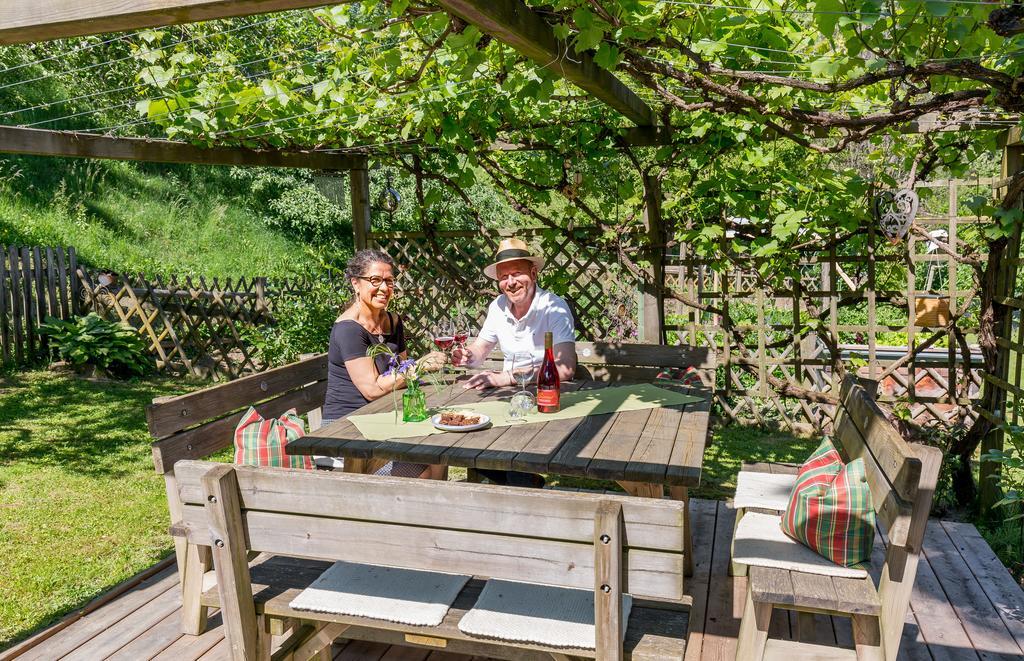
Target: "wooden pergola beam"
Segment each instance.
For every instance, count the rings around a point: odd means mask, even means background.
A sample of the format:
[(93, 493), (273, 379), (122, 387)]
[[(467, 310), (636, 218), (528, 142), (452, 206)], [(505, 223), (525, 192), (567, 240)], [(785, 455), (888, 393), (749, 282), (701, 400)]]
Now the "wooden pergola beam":
[(366, 156), (309, 151), (283, 151), (222, 147), (203, 148), (181, 142), (153, 139), (112, 137), (72, 132), (52, 131), (28, 128), (0, 126), (0, 153), (89, 158), (168, 163), (188, 163), (212, 165), (258, 166), (338, 171), (366, 169)]
[(639, 126), (649, 126), (655, 124), (655, 115), (649, 106), (614, 75), (596, 64), (590, 52), (574, 53), (567, 42), (556, 37), (551, 27), (538, 15), (520, 0), (437, 0), (438, 5), (503, 42), (556, 74), (570, 81), (616, 110)]
[(0, 4), (0, 44), (13, 44), (45, 41), (63, 38), (187, 23), (336, 4), (346, 0), (3, 0)]

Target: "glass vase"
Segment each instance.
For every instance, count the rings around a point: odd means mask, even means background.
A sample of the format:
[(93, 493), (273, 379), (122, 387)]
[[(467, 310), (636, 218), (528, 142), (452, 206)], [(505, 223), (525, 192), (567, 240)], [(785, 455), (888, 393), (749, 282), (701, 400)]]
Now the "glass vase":
[(416, 422), (424, 420), (428, 418), (429, 414), (426, 403), (426, 396), (424, 392), (419, 386), (417, 381), (413, 380), (407, 383), (407, 386), (402, 396), (402, 402), (403, 410), (402, 419), (406, 422)]

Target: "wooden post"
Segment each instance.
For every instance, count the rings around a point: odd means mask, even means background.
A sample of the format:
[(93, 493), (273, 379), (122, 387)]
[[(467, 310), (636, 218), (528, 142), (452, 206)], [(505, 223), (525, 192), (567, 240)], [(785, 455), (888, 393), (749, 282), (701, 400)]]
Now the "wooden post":
[(603, 500), (597, 507), (594, 524), (595, 580), (595, 646), (596, 658), (600, 661), (621, 661), (623, 657), (623, 634), (625, 627), (622, 617), (622, 596), (626, 589), (623, 583), (623, 517), (621, 504)]
[(231, 658), (237, 661), (251, 661), (257, 657), (257, 621), (252, 592), (247, 555), (246, 538), (242, 516), (237, 478), (232, 465), (216, 465), (203, 476), (203, 485), (211, 537), (214, 541), (213, 556), (221, 604), (221, 611), (229, 645)]
[(642, 335), (641, 340), (646, 343), (657, 344), (664, 344), (664, 316), (662, 288), (665, 284), (664, 269), (665, 238), (661, 212), (661, 193), (660, 182), (655, 176), (643, 175), (645, 203), (644, 222), (646, 231), (647, 253), (650, 263), (646, 273), (651, 282), (642, 283), (642, 300), (641, 309)]
[(355, 251), (369, 247), (370, 223), (370, 205), (369, 174), (368, 169), (354, 169), (349, 172), (354, 242)]
[[(996, 477), (1000, 472), (1001, 465), (995, 462), (982, 461), (979, 468), (979, 496), (981, 512), (991, 512), (994, 505), (1001, 497), (1001, 490)], [(1021, 231), (1018, 227), (1007, 249), (1005, 271), (997, 280), (997, 296), (1014, 297), (1017, 269), (1013, 260), (1019, 256), (1021, 236)], [(1024, 170), (1024, 146), (1018, 133), (1015, 141), (1009, 135), (1003, 150), (1002, 179), (1004, 180)], [(983, 454), (991, 450), (1004, 450), (1004, 434), (1000, 428), (995, 427), (982, 439), (980, 451)], [(1003, 420), (1013, 420), (1006, 410), (1007, 396), (1006, 390), (1000, 387), (994, 406)], [(997, 366), (997, 376), (1005, 381), (1008, 375), (1009, 351), (1006, 347), (1000, 349), (1000, 354)], [(1012, 314), (1007, 314), (1002, 328), (996, 329), (998, 336), (1007, 339), (1011, 339), (1012, 325)], [(987, 386), (992, 387), (991, 382)]]
[(78, 268), (77, 255), (74, 247), (68, 247), (67, 250), (69, 263), (68, 267), (69, 271), (70, 291), (71, 298), (70, 305), (70, 311), (72, 316), (77, 315), (84, 307), (81, 297), (81, 284), (79, 279)]

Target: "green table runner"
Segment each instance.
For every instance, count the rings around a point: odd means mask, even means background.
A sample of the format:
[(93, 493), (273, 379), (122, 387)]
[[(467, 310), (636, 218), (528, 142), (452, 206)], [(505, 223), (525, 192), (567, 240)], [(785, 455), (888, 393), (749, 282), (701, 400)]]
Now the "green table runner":
[[(509, 420), (509, 397), (444, 408), (490, 416), (492, 426), (506, 426), (517, 424), (544, 422), (561, 419), (577, 418), (608, 413), (664, 407), (699, 402), (702, 398), (647, 384), (633, 385), (562, 393), (560, 411), (551, 414), (531, 413), (524, 418)], [(353, 415), (348, 418), (367, 440), (380, 441), (444, 433), (434, 427), (429, 419), (419, 422), (395, 421), (395, 412), (359, 415)]]

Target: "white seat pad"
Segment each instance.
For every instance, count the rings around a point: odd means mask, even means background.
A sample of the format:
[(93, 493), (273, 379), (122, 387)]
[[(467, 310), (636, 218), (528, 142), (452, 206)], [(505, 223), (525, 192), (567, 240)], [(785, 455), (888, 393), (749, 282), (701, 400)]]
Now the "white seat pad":
[(744, 515), (736, 529), (733, 546), (733, 562), (754, 566), (770, 567), (836, 577), (853, 578), (862, 578), (868, 575), (864, 568), (855, 567), (844, 567), (836, 564), (783, 533), (780, 526), (781, 516), (751, 512)]
[(413, 570), (337, 561), (289, 604), (293, 609), (372, 618), (412, 625), (437, 626), (442, 622), (451, 605), (470, 577), (445, 573)]
[(787, 507), (790, 495), (796, 480), (796, 474), (776, 474), (747, 471), (740, 471), (737, 478), (737, 485), (733, 505), (735, 509), (758, 508), (780, 511), (784, 511)]
[[(532, 643), (561, 648), (595, 649), (596, 633), (594, 622), (594, 591), (492, 579), (488, 580), (474, 606), (458, 623), (459, 629), (469, 635), (519, 642)], [(630, 595), (623, 595), (622, 612), (623, 622), (628, 624), (632, 601)]]

